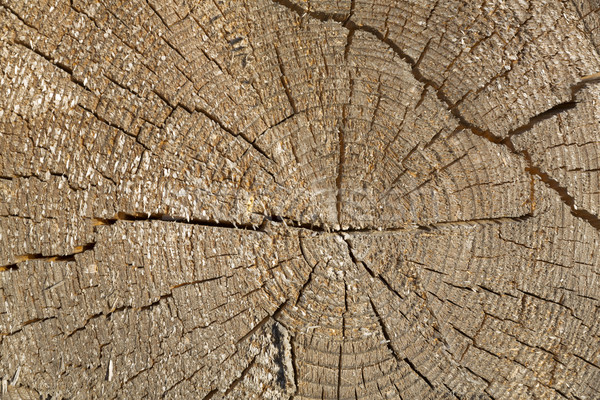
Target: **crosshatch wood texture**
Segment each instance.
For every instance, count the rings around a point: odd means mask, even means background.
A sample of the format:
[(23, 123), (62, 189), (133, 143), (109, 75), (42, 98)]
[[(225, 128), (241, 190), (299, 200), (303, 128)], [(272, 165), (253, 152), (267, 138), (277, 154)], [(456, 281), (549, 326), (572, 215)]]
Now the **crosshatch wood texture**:
[(50, 0), (0, 0), (0, 376), (3, 399), (418, 399), (600, 399), (600, 5), (598, 0), (377, 0)]

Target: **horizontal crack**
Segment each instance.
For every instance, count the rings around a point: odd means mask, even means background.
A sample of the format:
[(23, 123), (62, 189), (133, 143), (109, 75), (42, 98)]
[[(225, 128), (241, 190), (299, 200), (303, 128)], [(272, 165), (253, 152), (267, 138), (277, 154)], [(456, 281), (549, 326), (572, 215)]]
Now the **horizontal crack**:
[(228, 221), (224, 221), (205, 219), (207, 220), (177, 216), (173, 216), (159, 213), (150, 213), (146, 214), (138, 213), (129, 213), (119, 212), (114, 218), (101, 218), (97, 217), (92, 219), (95, 225), (112, 225), (120, 221), (155, 221), (170, 222), (184, 224), (197, 225), (211, 227), (216, 227), (230, 229), (260, 231), (264, 231), (265, 219), (261, 225), (254, 224), (238, 223)]
[(444, 221), (423, 225), (412, 223), (389, 228), (381, 229), (377, 228), (353, 229), (340, 230), (335, 232), (354, 234), (364, 233), (387, 232), (420, 231), (430, 232), (444, 228), (456, 228), (464, 226), (477, 226), (489, 224), (499, 224), (511, 222), (522, 222), (534, 217), (530, 212), (522, 215), (511, 217), (507, 216), (503, 217), (477, 218), (464, 220)]
[(425, 225), (411, 223), (389, 228), (359, 228), (335, 229), (318, 225), (303, 223), (280, 216), (259, 214), (264, 218), (260, 224), (252, 223), (239, 223), (228, 221), (192, 218), (156, 213), (145, 214), (141, 213), (129, 213), (119, 212), (115, 218), (92, 218), (95, 225), (112, 225), (119, 221), (159, 221), (231, 229), (265, 232), (267, 223), (280, 224), (288, 228), (308, 230), (318, 233), (329, 233), (333, 234), (344, 233), (350, 234), (367, 233), (390, 233), (406, 231), (431, 231), (447, 227), (469, 226), (487, 224), (499, 224), (507, 222), (524, 221), (533, 217), (530, 213), (513, 217), (501, 217), (483, 218), (466, 220), (446, 221)]
[(0, 271), (17, 270), (20, 263), (31, 260), (58, 261), (75, 261), (75, 256), (94, 249), (96, 243), (89, 243), (82, 246), (78, 246), (74, 248), (74, 252), (69, 254), (61, 255), (54, 255), (46, 256), (42, 254), (28, 254), (17, 256), (15, 262), (11, 264), (3, 266), (0, 266)]
[(75, 329), (66, 335), (66, 339), (72, 336), (76, 333), (85, 330), (90, 322), (90, 321), (94, 320), (103, 316), (109, 319), (111, 318), (113, 314), (121, 312), (128, 310), (139, 310), (139, 311), (151, 309), (157, 306), (162, 300), (173, 297), (171, 293), (166, 293), (168, 294), (161, 295), (157, 300), (152, 303), (139, 307), (135, 307), (130, 305), (126, 305), (114, 308), (107, 312), (99, 312), (95, 314), (89, 316), (81, 326)]
[[(477, 225), (488, 223), (500, 224), (506, 222), (522, 221), (531, 218), (530, 214), (517, 217), (506, 217), (443, 222), (427, 225), (410, 224), (386, 229), (352, 229), (338, 230), (302, 223), (279, 216), (263, 215), (263, 220), (260, 224), (238, 223), (229, 221), (205, 220), (154, 213), (150, 214), (119, 212), (114, 218), (91, 218), (92, 222), (95, 226), (104, 225), (112, 225), (120, 221), (158, 221), (229, 229), (253, 231), (263, 233), (267, 232), (267, 223), (280, 224), (292, 229), (308, 230), (316, 233), (347, 234), (374, 233), (390, 233), (408, 231), (432, 231), (446, 227), (453, 227)], [(75, 261), (75, 255), (94, 249), (95, 243), (90, 243), (74, 248), (73, 253), (61, 255), (28, 254), (17, 256), (14, 262), (0, 267), (0, 272), (17, 270), (20, 263), (30, 260), (59, 261)], [(575, 210), (580, 216), (588, 218), (595, 218), (595, 224), (600, 228), (600, 222), (597, 217), (588, 215), (584, 210)], [(378, 274), (376, 274), (365, 265), (365, 269), (373, 276), (381, 280), (387, 287), (391, 288), (388, 282)], [(565, 194), (567, 202), (572, 201), (571, 197)], [(350, 254), (353, 258), (352, 251)]]
[(224, 221), (212, 219), (202, 219), (171, 215), (159, 213), (129, 213), (119, 212), (114, 218), (101, 218), (97, 217), (93, 219), (95, 225), (112, 225), (119, 221), (157, 221), (213, 227), (229, 229), (257, 231), (258, 232), (265, 232), (268, 223), (280, 224), (290, 228), (295, 228), (309, 230), (317, 232), (331, 232), (331, 230), (317, 225), (304, 223), (280, 216), (274, 215), (256, 214), (263, 217), (263, 219), (260, 224), (252, 223), (238, 223), (230, 221)]

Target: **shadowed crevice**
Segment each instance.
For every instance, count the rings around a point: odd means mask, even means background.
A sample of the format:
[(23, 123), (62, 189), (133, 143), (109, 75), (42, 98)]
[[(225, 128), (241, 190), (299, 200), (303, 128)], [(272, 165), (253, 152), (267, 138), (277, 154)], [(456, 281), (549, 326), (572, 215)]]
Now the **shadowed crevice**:
[(342, 229), (343, 196), (342, 195), (343, 175), (344, 171), (346, 143), (345, 142), (345, 136), (344, 132), (346, 121), (346, 112), (344, 112), (344, 119), (343, 126), (338, 129), (338, 139), (339, 153), (337, 173), (336, 182), (336, 211), (337, 217), (338, 229)]
[(305, 289), (309, 286), (312, 281), (316, 268), (319, 264), (318, 262), (313, 265), (311, 265), (309, 261), (305, 251), (303, 242), (302, 237), (299, 237), (299, 244), (302, 256), (307, 265), (311, 266), (311, 270), (308, 277), (299, 290), (296, 298), (294, 302), (294, 306), (297, 306), (298, 302), (303, 294)]
[(153, 213), (146, 214), (138, 213), (133, 214), (129, 213), (119, 212), (114, 218), (94, 218), (92, 219), (95, 225), (112, 225), (120, 221), (127, 221), (131, 222), (140, 221), (158, 221), (168, 223), (172, 223), (210, 227), (214, 227), (227, 229), (246, 230), (260, 232), (264, 232), (266, 222), (269, 219), (265, 217), (260, 225), (254, 224), (247, 224), (209, 219), (204, 220), (200, 219), (169, 215), (165, 214)]
[(271, 162), (274, 163), (270, 156), (260, 147), (255, 143), (255, 140), (250, 140), (250, 138), (241, 132), (236, 133), (231, 129), (224, 124), (218, 117), (207, 110), (199, 107), (195, 107), (195, 111), (199, 112), (218, 125), (222, 130), (226, 132), (232, 136), (237, 137), (244, 141), (262, 156)]
[(430, 380), (422, 373), (418, 370), (415, 366), (408, 358), (404, 358), (403, 361), (423, 380), (424, 380), (431, 389), (434, 389), (434, 387)]
[[(347, 247), (348, 253), (352, 261), (356, 266), (361, 265), (367, 272), (372, 278), (377, 279), (382, 282), (387, 289), (393, 294), (404, 301), (404, 297), (398, 291), (394, 289), (388, 281), (380, 274), (373, 271), (366, 263), (362, 261), (357, 259), (354, 253), (351, 245), (348, 238), (347, 238), (342, 235), (340, 235)], [(400, 311), (399, 311), (401, 315), (405, 318), (407, 317)]]
[(292, 95), (291, 90), (289, 86), (289, 82), (287, 77), (285, 68), (282, 61), (280, 53), (277, 47), (274, 47), (280, 73), (280, 80), (291, 108), (294, 115), (298, 114), (298, 109), (296, 105), (295, 101)]
[(435, 389), (431, 381), (422, 373), (421, 373), (409, 359), (405, 357), (403, 358), (395, 351), (391, 344), (391, 337), (385, 324), (372, 299), (369, 299), (370, 304), (374, 314), (378, 323), (388, 349), (395, 358), (398, 364), (405, 363), (416, 374), (433, 390)]
[(374, 304), (373, 300), (369, 297), (369, 302), (372, 310), (378, 323), (385, 342), (386, 346), (390, 352), (394, 357), (399, 364), (403, 359), (399, 356), (391, 345), (391, 337), (381, 317)]
[(54, 255), (32, 254), (28, 254), (17, 256), (15, 262), (11, 264), (3, 266), (0, 266), (0, 272), (14, 270), (18, 270), (19, 266), (17, 266), (21, 263), (32, 260), (53, 261), (59, 262), (60, 261), (67, 262), (76, 260), (75, 256), (82, 253), (93, 250), (96, 244), (95, 242), (75, 247), (73, 253), (58, 255)]
[(531, 157), (525, 149), (522, 153), (527, 161), (528, 165), (527, 171), (531, 174), (536, 176), (551, 189), (557, 193), (564, 204), (568, 206), (572, 215), (585, 221), (597, 230), (600, 231), (600, 218), (596, 215), (588, 211), (577, 206), (574, 197), (568, 193), (568, 189), (560, 185), (560, 183), (538, 167), (533, 165)]

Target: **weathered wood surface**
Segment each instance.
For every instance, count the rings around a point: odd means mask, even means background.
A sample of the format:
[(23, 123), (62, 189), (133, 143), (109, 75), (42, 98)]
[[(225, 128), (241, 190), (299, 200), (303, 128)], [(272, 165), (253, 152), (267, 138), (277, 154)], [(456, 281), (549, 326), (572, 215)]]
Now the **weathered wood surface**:
[(600, 100), (599, 13), (597, 0), (555, 1), (230, 0), (52, 1), (2, 0), (0, 10), (0, 371), (3, 399), (25, 398), (376, 399), (600, 399)]

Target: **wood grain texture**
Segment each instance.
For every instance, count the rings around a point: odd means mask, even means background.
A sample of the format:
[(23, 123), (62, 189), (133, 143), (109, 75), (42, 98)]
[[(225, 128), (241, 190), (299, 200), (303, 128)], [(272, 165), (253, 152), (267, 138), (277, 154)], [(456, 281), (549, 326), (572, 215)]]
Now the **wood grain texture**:
[(242, 399), (596, 399), (600, 397), (600, 64), (599, 5), (596, 0), (551, 1), (229, 0), (54, 0), (46, 1), (0, 0), (0, 378), (2, 399), (159, 398)]

